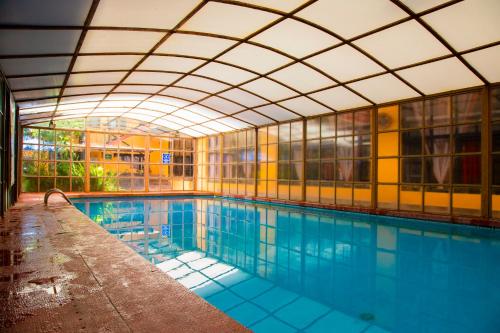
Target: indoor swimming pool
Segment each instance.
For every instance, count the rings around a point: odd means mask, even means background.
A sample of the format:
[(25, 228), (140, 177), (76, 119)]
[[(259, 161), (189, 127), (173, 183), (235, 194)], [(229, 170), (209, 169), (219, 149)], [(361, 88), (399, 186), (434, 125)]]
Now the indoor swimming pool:
[(216, 197), (178, 197), (172, 198), (130, 197), (126, 198), (112, 198), (72, 199), (75, 206), (94, 221), (167, 274), (228, 315), (255, 332), (362, 332), (367, 333), (406, 332), (500, 332), (500, 231), (414, 220), (256, 202)]

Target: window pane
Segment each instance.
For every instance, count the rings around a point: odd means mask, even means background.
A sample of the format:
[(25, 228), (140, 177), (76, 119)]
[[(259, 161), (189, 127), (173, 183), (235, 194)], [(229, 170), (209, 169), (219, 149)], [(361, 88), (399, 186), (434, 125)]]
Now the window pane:
[(400, 110), (401, 114), (401, 126), (403, 129), (410, 128), (415, 128), (422, 127), (423, 113), (423, 103), (419, 101), (420, 102), (415, 102), (405, 103), (401, 104)]
[(321, 137), (330, 137), (335, 136), (335, 117), (336, 116), (333, 115), (329, 116), (321, 117)]
[(422, 158), (402, 158), (401, 161), (401, 181), (405, 183), (421, 183), (422, 179)]
[(353, 130), (353, 113), (351, 112), (345, 112), (343, 113), (338, 113), (337, 116), (337, 136), (347, 135), (351, 135)]
[(481, 184), (481, 155), (473, 155), (471, 156), (458, 156), (454, 158), (453, 173), (454, 173), (453, 180), (453, 184)]
[(353, 177), (353, 161), (351, 160), (337, 160), (337, 168), (336, 179), (340, 181), (352, 181)]
[(290, 158), (290, 144), (288, 143), (280, 143), (279, 146), (279, 160), (289, 160)]
[(500, 85), (499, 87), (493, 88), (491, 91), (491, 116), (492, 120), (497, 121), (495, 120), (500, 120)]
[(320, 166), (319, 162), (307, 162), (306, 165), (306, 179), (309, 180), (319, 180), (319, 166)]
[(361, 159), (363, 160), (355, 160), (354, 163), (355, 163), (354, 168), (354, 181), (363, 182), (371, 181), (370, 180), (370, 172), (371, 174), (370, 165), (370, 160), (366, 159)]
[(302, 141), (291, 142), (291, 160), (303, 160)]
[(281, 142), (285, 142), (290, 141), (290, 125), (288, 122), (287, 124), (283, 124), (279, 125), (279, 141)]
[(290, 177), (290, 167), (289, 163), (283, 162), (279, 162), (278, 167), (278, 179), (283, 179), (288, 180)]
[(303, 123), (304, 122), (301, 121), (297, 122), (291, 123), (291, 140), (293, 141), (298, 140), (302, 140), (303, 138)]
[(309, 140), (311, 141), (307, 141), (306, 158), (307, 159), (317, 159), (319, 158), (320, 140)]
[(430, 183), (445, 184), (449, 183), (449, 178), (451, 159), (449, 156), (438, 156), (436, 157), (431, 157), (425, 158), (425, 171), (424, 175), (425, 179), (425, 183)]
[(302, 180), (303, 178), (302, 172), (303, 164), (302, 162), (297, 162), (293, 163), (290, 163), (290, 180)]
[(320, 136), (320, 118), (313, 118), (315, 119), (311, 119), (307, 120), (307, 139), (312, 139), (319, 138)]
[(469, 125), (461, 125), (455, 127), (455, 135), (454, 140), (456, 153), (477, 152), (481, 152), (481, 124), (471, 124)]
[(452, 97), (453, 108), (454, 112), (454, 117), (455, 123), (473, 122), (477, 122), (481, 121), (482, 109), (481, 104), (481, 95), (478, 91), (474, 93), (468, 93), (457, 95)]
[(321, 161), (321, 180), (327, 181), (331, 181), (335, 179), (335, 163), (332, 161)]
[(450, 117), (451, 113), (450, 108), (450, 97), (443, 97), (439, 98), (435, 98), (430, 100), (425, 100), (425, 120), (426, 126), (447, 125), (450, 123)]
[(430, 155), (439, 154), (448, 154), (451, 152), (450, 145), (450, 127), (438, 127), (436, 128), (430, 128), (425, 130), (425, 136), (424, 140), (425, 144), (425, 153)]
[(492, 172), (490, 173), (492, 176), (492, 184), (495, 185), (500, 185), (500, 156), (499, 154), (496, 154), (492, 155)]
[(331, 138), (333, 139), (322, 139), (321, 142), (321, 159), (335, 158), (335, 139)]
[(354, 156), (357, 157), (369, 157), (371, 152), (371, 136), (369, 135), (357, 135), (359, 136), (354, 136)]
[(347, 137), (337, 137), (336, 146), (337, 154), (337, 158), (349, 158), (353, 156), (353, 139), (352, 135)]
[(422, 130), (412, 130), (410, 131), (401, 131), (401, 135), (402, 155), (422, 155)]
[(379, 108), (377, 116), (378, 120), (378, 131), (384, 131), (395, 130), (399, 129), (399, 109), (397, 105), (391, 106)]
[(355, 112), (354, 125), (354, 130), (355, 134), (364, 133), (369, 133), (371, 129), (371, 110), (361, 110), (363, 111), (359, 111)]

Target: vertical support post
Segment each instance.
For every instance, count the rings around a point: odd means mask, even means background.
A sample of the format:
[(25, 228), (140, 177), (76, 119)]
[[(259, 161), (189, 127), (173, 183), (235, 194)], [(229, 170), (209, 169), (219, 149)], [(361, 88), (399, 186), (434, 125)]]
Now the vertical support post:
[(85, 148), (86, 146), (85, 153), (85, 170), (84, 191), (86, 192), (90, 192), (90, 154), (91, 140), (90, 136), (91, 134), (87, 129), (85, 132)]
[(481, 218), (488, 219), (491, 215), (491, 208), (490, 204), (491, 190), (491, 177), (492, 167), (490, 158), (491, 154), (491, 125), (490, 102), (490, 86), (486, 86), (481, 90), (482, 110), (482, 126), (481, 130), (482, 134), (481, 147), (481, 162), (482, 166), (481, 181)]
[(258, 162), (259, 147), (258, 142), (259, 144), (258, 135), (258, 129), (257, 127), (253, 130), (255, 130), (254, 141), (255, 150), (254, 163), (254, 175), (253, 179), (254, 183), (254, 190), (253, 197), (257, 197), (257, 189), (258, 183), (257, 179), (259, 163)]
[(220, 194), (224, 193), (223, 192), (223, 162), (224, 142), (224, 138), (223, 134), (219, 134), (219, 155), (220, 153), (219, 160), (219, 169), (220, 167), (219, 174)]
[(144, 173), (144, 186), (145, 192), (149, 192), (149, 174), (150, 156), (149, 151), (150, 153), (150, 135), (145, 135), (147, 136), (144, 136), (145, 153), (143, 169)]
[(301, 196), (302, 200), (300, 201), (306, 201), (306, 169), (305, 171), (306, 165), (306, 142), (307, 124), (307, 120), (303, 118), (302, 123), (303, 127), (302, 132), (302, 165), (301, 177), (302, 181), (302, 191)]
[(378, 111), (376, 106), (374, 106), (371, 113), (371, 142), (372, 140), (371, 147), (371, 208), (373, 209), (377, 208), (377, 164), (378, 160), (377, 159), (378, 145), (377, 134), (378, 130), (377, 125), (377, 113)]

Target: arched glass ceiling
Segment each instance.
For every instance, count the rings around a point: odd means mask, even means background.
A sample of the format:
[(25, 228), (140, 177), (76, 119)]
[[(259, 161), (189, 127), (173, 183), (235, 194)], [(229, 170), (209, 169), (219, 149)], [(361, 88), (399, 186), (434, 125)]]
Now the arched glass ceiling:
[(134, 120), (143, 126), (198, 136), (309, 116), (487, 84), (500, 81), (500, 2), (496, 0), (443, 1), (385, 0), (287, 0), (218, 1), (178, 0), (5, 0), (0, 3), (0, 65), (19, 104), (22, 124), (57, 119), (102, 117), (111, 120)]

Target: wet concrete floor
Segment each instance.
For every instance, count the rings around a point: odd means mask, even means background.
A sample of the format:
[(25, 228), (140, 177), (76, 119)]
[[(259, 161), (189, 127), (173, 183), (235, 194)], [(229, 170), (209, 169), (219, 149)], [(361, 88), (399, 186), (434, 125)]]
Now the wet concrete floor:
[(60, 199), (52, 198), (48, 208), (43, 205), (41, 195), (22, 195), (19, 201), (0, 222), (0, 332), (249, 332), (245, 328), (176, 282), (91, 221), (82, 213)]

